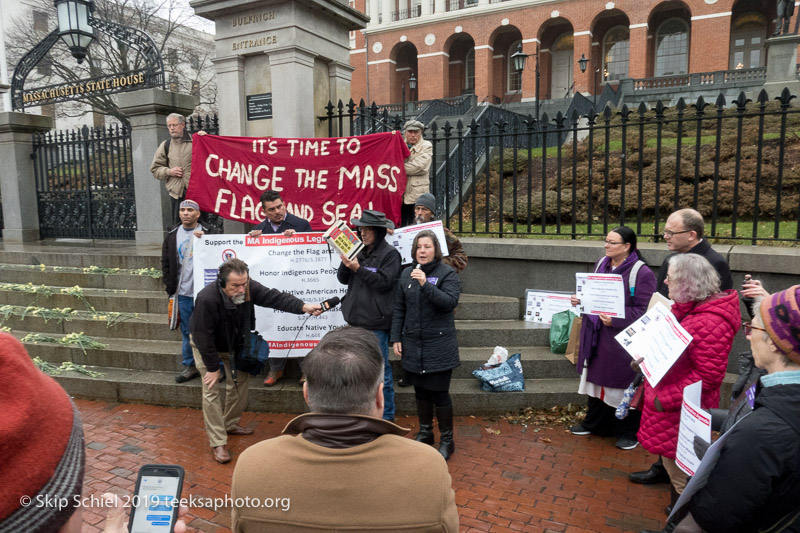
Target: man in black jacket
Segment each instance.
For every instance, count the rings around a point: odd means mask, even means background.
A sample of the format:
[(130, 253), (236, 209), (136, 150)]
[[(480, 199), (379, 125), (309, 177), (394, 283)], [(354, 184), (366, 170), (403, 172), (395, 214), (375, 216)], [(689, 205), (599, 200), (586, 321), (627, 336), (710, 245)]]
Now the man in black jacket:
[[(268, 288), (249, 278), (249, 268), (243, 260), (232, 258), (219, 267), (217, 282), (208, 285), (198, 293), (190, 325), (192, 346), (195, 361), (203, 382), (203, 398), (202, 402), (205, 425), (215, 460), (220, 463), (228, 463), (231, 459), (227, 446), (227, 435), (249, 435), (254, 429), (239, 426), (238, 422), (247, 404), (249, 373), (238, 365), (231, 369), (232, 361), (241, 348), (247, 335), (255, 328), (254, 306), (257, 305), (295, 314), (307, 313), (315, 316), (323, 312), (320, 304), (307, 304), (291, 294)], [(219, 390), (220, 367), (227, 363), (228, 378), (225, 393), (225, 410), (223, 415), (223, 398)]]
[(378, 339), (384, 359), (384, 408), (383, 419), (394, 420), (395, 408), (392, 370), (389, 361), (388, 347), (397, 278), (401, 269), (401, 257), (398, 251), (385, 240), (386, 230), (395, 228), (393, 222), (387, 219), (384, 213), (372, 210), (365, 210), (361, 219), (352, 219), (350, 223), (358, 228), (360, 237), (365, 247), (352, 261), (343, 256), (337, 274), (338, 282), (348, 285), (348, 291), (342, 302), (342, 310), (344, 318), (349, 325), (365, 328), (373, 332)]
[[(673, 255), (683, 253), (691, 253), (699, 255), (708, 260), (718, 273), (720, 277), (720, 290), (724, 291), (733, 288), (733, 281), (728, 263), (719, 253), (712, 249), (709, 243), (704, 238), (704, 220), (702, 214), (693, 209), (686, 208), (673, 212), (668, 218), (665, 224), (663, 234), (669, 250), (673, 252), (665, 258), (659, 270), (657, 280), (656, 291), (668, 298), (668, 288), (665, 280), (669, 265), (669, 260)], [(629, 479), (636, 483), (646, 484), (669, 483), (669, 478), (660, 458), (646, 471), (634, 472), (629, 475)], [(677, 494), (673, 489), (671, 505), (667, 509), (668, 513), (677, 498)]]
[(261, 195), (260, 200), (266, 217), (264, 221), (257, 225), (249, 234), (251, 236), (258, 236), (262, 234), (275, 234), (282, 233), (288, 236), (296, 232), (300, 233), (313, 231), (308, 221), (287, 212), (286, 206), (278, 192), (271, 190), (267, 190)]
[(175, 378), (176, 383), (183, 383), (201, 375), (196, 367), (189, 339), (189, 325), (194, 307), (193, 266), (193, 248), (195, 237), (200, 238), (205, 233), (213, 233), (213, 231), (197, 222), (201, 214), (198, 204), (192, 200), (185, 200), (180, 203), (179, 214), (181, 223), (170, 230), (165, 237), (162, 247), (161, 263), (162, 267), (162, 280), (168, 295), (175, 298), (173, 305), (178, 305), (182, 338), (182, 358), (183, 370)]

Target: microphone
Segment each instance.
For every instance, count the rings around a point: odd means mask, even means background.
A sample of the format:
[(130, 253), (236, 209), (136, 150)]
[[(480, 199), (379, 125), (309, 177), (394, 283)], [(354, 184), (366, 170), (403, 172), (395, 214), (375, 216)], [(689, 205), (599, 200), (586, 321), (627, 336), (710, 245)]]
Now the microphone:
[[(415, 267), (415, 271), (417, 269), (420, 269), (421, 266), (418, 262)], [(413, 279), (412, 282), (408, 285), (408, 289), (410, 289), (411, 288), (413, 284)]]
[(322, 308), (322, 313), (336, 306), (340, 303), (341, 299), (338, 297), (334, 297), (324, 301), (319, 304)]

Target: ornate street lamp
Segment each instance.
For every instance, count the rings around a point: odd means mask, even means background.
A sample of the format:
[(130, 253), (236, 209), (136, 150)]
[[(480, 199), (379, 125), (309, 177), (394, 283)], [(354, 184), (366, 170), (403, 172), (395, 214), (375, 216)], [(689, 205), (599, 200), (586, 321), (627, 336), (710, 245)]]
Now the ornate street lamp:
[[(535, 106), (536, 120), (539, 121), (539, 105), (540, 101), (539, 94), (540, 81), (539, 64), (539, 48), (537, 43), (537, 49), (535, 54), (530, 54), (536, 58), (535, 69)], [(515, 71), (521, 75), (522, 72), (525, 68), (527, 59), (530, 55), (524, 54), (522, 50), (522, 44), (520, 44), (516, 52), (510, 56)]]
[(55, 0), (55, 5), (57, 9), (58, 27), (58, 35), (68, 47), (72, 55), (80, 65), (87, 55), (87, 49), (94, 38), (94, 29), (89, 23), (89, 16), (94, 10), (94, 0)]
[(582, 73), (585, 73), (589, 60), (590, 59), (585, 58), (584, 54), (583, 53), (581, 57), (578, 61), (579, 65), (579, 67)]
[[(401, 114), (403, 123), (405, 123), (406, 117), (406, 84), (402, 83), (402, 110)], [(416, 89), (417, 84), (417, 80), (412, 72), (408, 80), (408, 84), (410, 91)]]
[[(578, 61), (581, 72), (584, 73), (586, 72), (587, 66), (590, 60), (586, 58), (583, 53), (581, 57)], [(597, 75), (600, 69), (595, 69), (594, 74), (594, 85), (593, 102), (593, 106), (596, 111), (597, 87)]]

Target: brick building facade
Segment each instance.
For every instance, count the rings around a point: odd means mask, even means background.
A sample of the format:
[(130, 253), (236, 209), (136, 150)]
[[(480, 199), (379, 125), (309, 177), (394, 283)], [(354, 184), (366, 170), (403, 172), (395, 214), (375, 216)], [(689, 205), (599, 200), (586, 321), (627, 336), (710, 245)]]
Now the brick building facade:
[[(583, 0), (350, 0), (350, 5), (372, 17), (367, 29), (351, 34), (352, 98), (384, 104), (401, 102), (401, 91), (412, 75), (418, 81), (416, 90), (406, 89), (406, 100), (423, 100), (452, 97), (474, 92), (478, 99), (494, 103), (535, 100), (536, 59), (537, 49), (541, 100), (569, 97), (575, 92), (590, 94), (602, 91), (605, 83), (614, 83), (623, 78), (669, 77), (689, 73), (763, 67), (766, 59), (765, 41), (774, 29), (776, 2), (772, 0), (697, 0), (675, 1), (623, 0), (617, 1)], [(511, 57), (520, 47), (530, 57), (521, 75), (513, 69)], [(582, 56), (590, 60), (584, 73), (576, 61)]]

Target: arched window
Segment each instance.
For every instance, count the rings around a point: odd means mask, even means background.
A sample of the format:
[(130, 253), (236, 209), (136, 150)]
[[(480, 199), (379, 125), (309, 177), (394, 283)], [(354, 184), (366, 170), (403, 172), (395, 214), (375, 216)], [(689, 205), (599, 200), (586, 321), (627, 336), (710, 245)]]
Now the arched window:
[(603, 45), (603, 56), (604, 60), (603, 71), (603, 81), (618, 80), (628, 77), (629, 61), (629, 28), (622, 26), (616, 26), (606, 33)]
[(471, 48), (467, 53), (465, 63), (465, 89), (474, 94), (475, 84), (475, 55), (474, 48)]
[(517, 93), (521, 92), (522, 86), (522, 79), (521, 72), (516, 71), (514, 67), (514, 62), (511, 58), (511, 55), (517, 51), (521, 45), (521, 40), (517, 40), (511, 44), (506, 55), (507, 71), (507, 93)]
[(730, 61), (729, 69), (754, 68), (763, 66), (765, 61), (765, 41), (767, 37), (767, 20), (761, 13), (749, 12), (737, 17), (734, 21), (731, 30)]
[(656, 55), (655, 76), (661, 76), (680, 75), (688, 72), (689, 28), (685, 21), (677, 18), (673, 18), (666, 21), (658, 28), (656, 42)]

